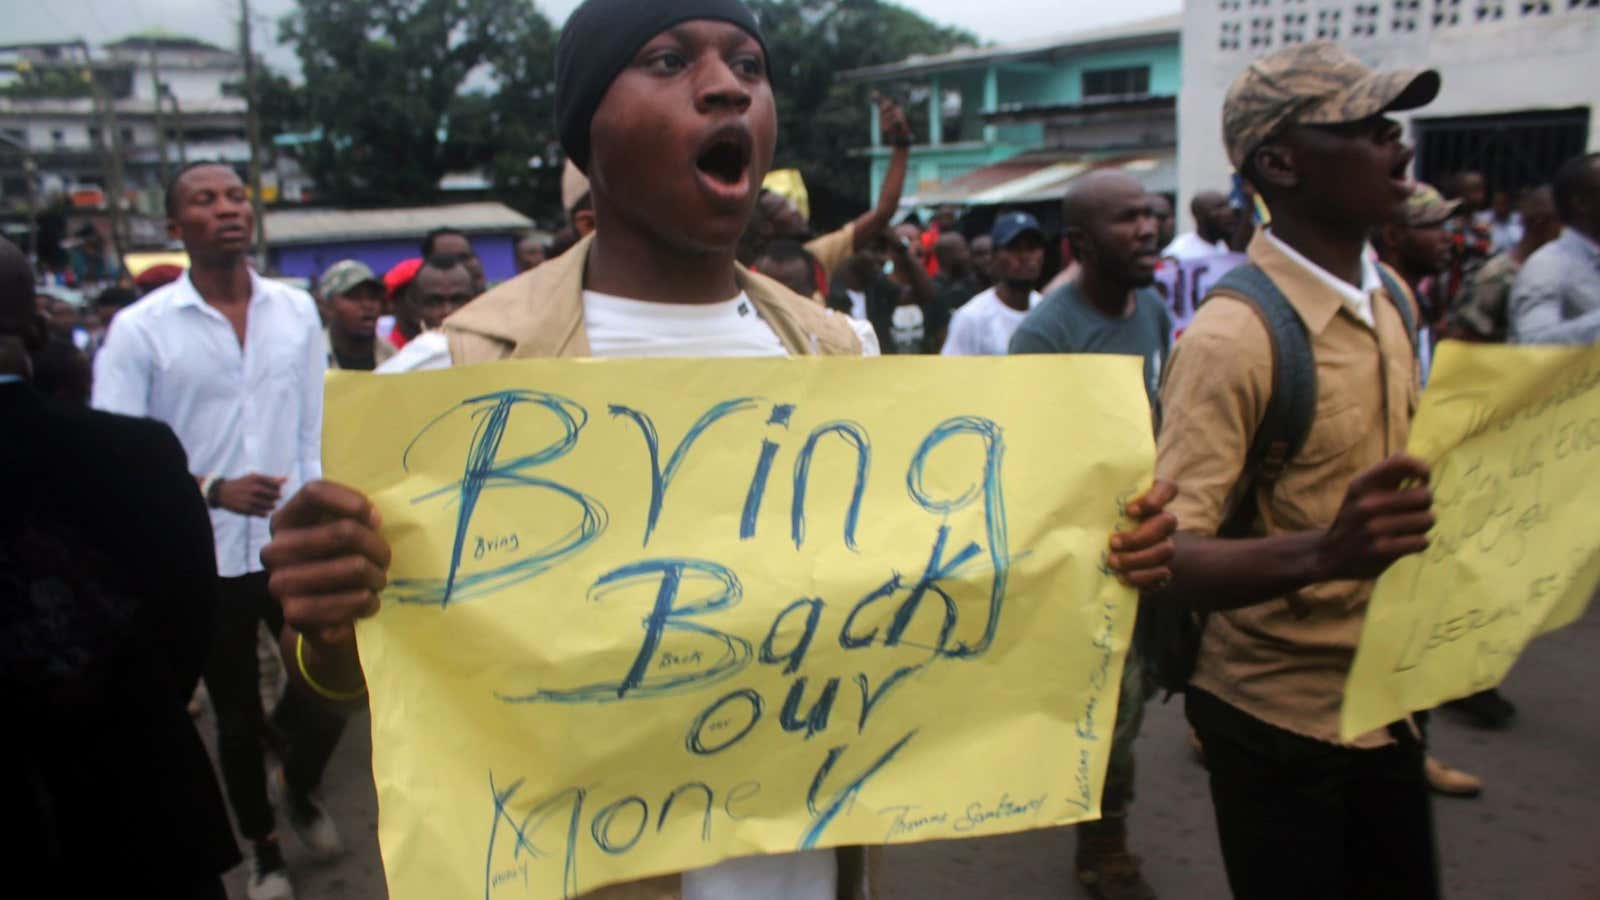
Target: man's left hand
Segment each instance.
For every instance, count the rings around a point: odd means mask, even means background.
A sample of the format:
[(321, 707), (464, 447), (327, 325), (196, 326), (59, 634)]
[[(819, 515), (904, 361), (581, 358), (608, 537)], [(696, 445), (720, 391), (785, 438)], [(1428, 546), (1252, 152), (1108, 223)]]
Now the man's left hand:
[(1121, 583), (1140, 590), (1160, 590), (1173, 578), (1170, 564), (1176, 551), (1173, 536), (1177, 527), (1176, 517), (1164, 510), (1178, 494), (1177, 486), (1172, 482), (1158, 479), (1146, 493), (1128, 503), (1125, 509), (1126, 515), (1135, 522), (1132, 530), (1113, 533), (1106, 562)]

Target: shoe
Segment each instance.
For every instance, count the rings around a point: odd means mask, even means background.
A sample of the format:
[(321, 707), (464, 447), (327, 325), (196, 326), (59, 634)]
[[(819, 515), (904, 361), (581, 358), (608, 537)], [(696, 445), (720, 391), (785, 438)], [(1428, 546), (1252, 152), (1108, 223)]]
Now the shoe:
[(1452, 711), (1461, 714), (1473, 727), (1483, 730), (1499, 731), (1507, 729), (1516, 715), (1516, 708), (1495, 689), (1490, 689), (1462, 698), (1448, 702), (1444, 705)]
[(281, 850), (275, 838), (254, 842), (246, 859), (247, 872), (246, 897), (250, 900), (294, 900), (294, 893)]
[(344, 851), (341, 837), (333, 820), (313, 792), (302, 793), (294, 790), (288, 786), (281, 770), (274, 777), (276, 798), (283, 809), (286, 819), (300, 842), (318, 861), (327, 861), (342, 855)]
[(1093, 900), (1158, 900), (1154, 890), (1143, 878), (1139, 868), (1139, 859), (1128, 851), (1126, 840), (1126, 819), (1103, 819), (1098, 821), (1079, 823), (1076, 827), (1078, 840), (1075, 867), (1078, 880)]
[(1439, 795), (1461, 798), (1470, 798), (1478, 796), (1482, 789), (1482, 780), (1478, 777), (1452, 767), (1431, 756), (1425, 757), (1425, 776), (1430, 788)]

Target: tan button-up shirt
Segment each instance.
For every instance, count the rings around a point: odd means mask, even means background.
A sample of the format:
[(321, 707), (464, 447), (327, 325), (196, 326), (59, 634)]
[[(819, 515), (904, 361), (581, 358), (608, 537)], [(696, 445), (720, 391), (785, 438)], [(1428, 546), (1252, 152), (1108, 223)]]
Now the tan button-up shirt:
[[(1332, 523), (1352, 478), (1405, 447), (1419, 386), (1416, 358), (1404, 322), (1391, 300), (1379, 295), (1373, 305), (1375, 328), (1360, 321), (1324, 273), (1289, 255), (1263, 232), (1252, 241), (1248, 255), (1285, 294), (1309, 331), (1317, 371), (1317, 410), (1305, 444), (1276, 481), (1237, 501), (1255, 505), (1255, 533), (1269, 536), (1325, 527)], [(1174, 350), (1161, 394), (1164, 419), (1158, 445), (1158, 474), (1179, 484), (1180, 496), (1170, 507), (1183, 531), (1213, 536), (1227, 519), (1254, 434), (1266, 411), (1273, 377), (1272, 345), (1264, 323), (1244, 301), (1220, 292), (1206, 301)], [(1313, 585), (1282, 598), (1208, 617), (1193, 684), (1262, 721), (1298, 734), (1337, 744), (1339, 707), (1373, 585), (1372, 581), (1336, 581)], [(1389, 741), (1381, 730), (1357, 738), (1355, 746), (1373, 747)]]

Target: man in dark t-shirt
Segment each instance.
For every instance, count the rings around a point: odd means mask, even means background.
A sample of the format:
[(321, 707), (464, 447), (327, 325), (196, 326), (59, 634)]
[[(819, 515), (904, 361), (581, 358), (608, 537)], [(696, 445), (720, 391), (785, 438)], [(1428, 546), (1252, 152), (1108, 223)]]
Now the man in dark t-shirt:
[[(1095, 353), (1139, 356), (1143, 361), (1143, 380), (1155, 417), (1160, 376), (1171, 347), (1172, 321), (1165, 304), (1152, 286), (1158, 258), (1157, 221), (1152, 201), (1138, 181), (1121, 171), (1107, 168), (1076, 179), (1063, 199), (1063, 224), (1075, 258), (1082, 267), (1079, 277), (1054, 290), (1029, 313), (1010, 340), (1009, 353)], [(1077, 876), (1092, 896), (1104, 900), (1152, 900), (1155, 896), (1128, 850), (1126, 822), (1133, 795), (1134, 768), (1133, 749), (1151, 687), (1135, 648), (1131, 648), (1125, 665), (1102, 802), (1103, 819), (1078, 825)]]

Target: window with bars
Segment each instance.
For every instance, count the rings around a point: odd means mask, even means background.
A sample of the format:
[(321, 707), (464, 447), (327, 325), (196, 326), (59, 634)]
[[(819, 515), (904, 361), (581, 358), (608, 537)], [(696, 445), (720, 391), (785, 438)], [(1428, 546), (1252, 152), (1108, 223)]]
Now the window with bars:
[(1342, 10), (1336, 8), (1318, 10), (1316, 36), (1320, 40), (1330, 40), (1337, 41), (1341, 36), (1341, 26)]
[(1242, 32), (1241, 25), (1238, 21), (1226, 22), (1220, 23), (1219, 38), (1219, 50), (1224, 52), (1237, 51), (1242, 47)]
[(1272, 0), (1249, 0), (1249, 5), (1252, 10), (1259, 10), (1269, 8), (1272, 4)]
[(1273, 45), (1274, 18), (1268, 16), (1252, 18), (1250, 32), (1249, 45), (1252, 50), (1257, 51), (1268, 49)]
[(1241, 9), (1242, 0), (1218, 0), (1218, 9), (1222, 12), (1237, 12)]
[(1082, 95), (1084, 99), (1100, 97), (1149, 94), (1150, 66), (1139, 66), (1085, 70), (1082, 74)]
[(1461, 14), (1462, 0), (1434, 0), (1432, 21), (1435, 28), (1458, 26), (1461, 22)]
[(1491, 22), (1503, 20), (1505, 13), (1505, 0), (1478, 0), (1475, 12), (1477, 22)]
[(1569, 0), (1568, 10), (1589, 9), (1600, 9), (1600, 0)]
[(1376, 35), (1381, 11), (1380, 6), (1374, 2), (1365, 4), (1356, 4), (1352, 9), (1352, 22), (1350, 31), (1351, 37), (1372, 37)]
[(1421, 0), (1392, 0), (1393, 15), (1391, 21), (1391, 33), (1398, 34), (1416, 33), (1421, 15)]
[(1550, 0), (1521, 0), (1521, 16), (1526, 17), (1549, 16), (1553, 10)]
[(1282, 43), (1286, 45), (1297, 44), (1305, 41), (1308, 18), (1306, 13), (1284, 13), (1283, 18), (1281, 37)]

